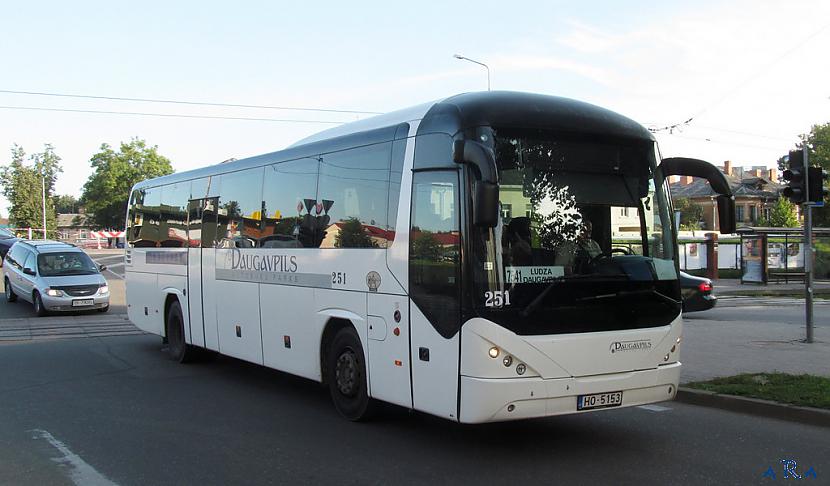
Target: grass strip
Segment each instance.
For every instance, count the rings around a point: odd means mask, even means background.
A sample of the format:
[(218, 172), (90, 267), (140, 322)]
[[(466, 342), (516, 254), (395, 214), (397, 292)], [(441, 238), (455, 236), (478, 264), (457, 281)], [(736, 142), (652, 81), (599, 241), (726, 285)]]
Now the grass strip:
[(806, 374), (796, 375), (781, 373), (752, 373), (713, 379), (708, 381), (687, 383), (687, 387), (715, 392), (721, 394), (741, 396), (768, 400), (800, 406), (830, 409), (830, 378)]

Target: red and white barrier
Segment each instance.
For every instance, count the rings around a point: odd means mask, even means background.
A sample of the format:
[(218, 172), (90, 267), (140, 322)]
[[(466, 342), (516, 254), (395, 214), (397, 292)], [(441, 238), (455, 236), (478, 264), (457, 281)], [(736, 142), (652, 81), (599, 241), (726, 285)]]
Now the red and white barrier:
[(89, 233), (91, 238), (119, 238), (125, 236), (125, 231), (93, 231)]

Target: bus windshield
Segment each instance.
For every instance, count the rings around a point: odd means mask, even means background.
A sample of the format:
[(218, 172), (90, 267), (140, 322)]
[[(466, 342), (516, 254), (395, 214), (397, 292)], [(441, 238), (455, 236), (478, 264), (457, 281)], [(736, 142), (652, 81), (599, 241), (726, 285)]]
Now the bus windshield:
[(483, 316), (519, 334), (547, 334), (604, 331), (653, 327), (670, 324), (680, 312), (680, 296), (666, 181), (655, 178), (656, 163), (659, 159), (654, 142), (639, 140), (607, 140), (595, 135), (584, 137), (515, 130), (495, 130), (494, 145), (499, 176), (501, 213), (499, 223), (495, 228), (483, 230), (476, 253), (477, 310)]

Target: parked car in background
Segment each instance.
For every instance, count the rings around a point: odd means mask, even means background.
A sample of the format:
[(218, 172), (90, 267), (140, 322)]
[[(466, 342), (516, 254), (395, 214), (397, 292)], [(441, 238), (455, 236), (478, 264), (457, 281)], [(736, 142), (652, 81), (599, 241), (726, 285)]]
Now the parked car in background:
[(0, 260), (5, 260), (6, 255), (13, 244), (20, 240), (16, 237), (14, 233), (4, 228), (0, 228)]
[(110, 294), (107, 283), (101, 272), (106, 267), (97, 265), (84, 251), (70, 244), (48, 240), (20, 240), (13, 245), (9, 251), (3, 268), (5, 295), (8, 302), (14, 302), (19, 298), (32, 303), (38, 316), (43, 316), (54, 311), (76, 311), (96, 309), (100, 312), (106, 312), (109, 307)]
[(683, 312), (694, 312), (707, 310), (713, 308), (717, 302), (717, 298), (713, 293), (713, 288), (712, 281), (707, 278), (694, 276), (681, 271), (680, 276), (681, 291)]

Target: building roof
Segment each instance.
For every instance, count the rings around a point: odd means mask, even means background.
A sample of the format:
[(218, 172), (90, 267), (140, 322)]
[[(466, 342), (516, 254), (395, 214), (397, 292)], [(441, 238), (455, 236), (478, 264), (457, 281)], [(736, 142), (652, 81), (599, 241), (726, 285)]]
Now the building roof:
[(57, 214), (57, 228), (64, 228), (83, 227), (87, 225), (87, 214), (71, 213)]
[[(777, 199), (779, 192), (784, 186), (771, 181), (767, 178), (754, 176), (741, 179), (734, 176), (725, 175), (734, 196), (768, 198)], [(692, 182), (684, 185), (680, 182), (670, 183), (672, 198), (690, 198), (715, 196), (716, 194), (705, 179), (694, 178)]]

